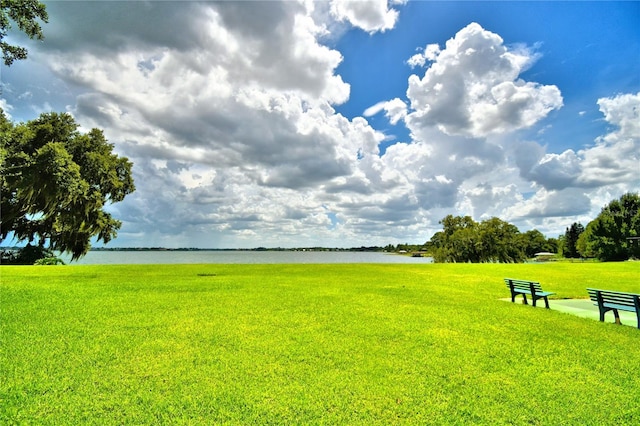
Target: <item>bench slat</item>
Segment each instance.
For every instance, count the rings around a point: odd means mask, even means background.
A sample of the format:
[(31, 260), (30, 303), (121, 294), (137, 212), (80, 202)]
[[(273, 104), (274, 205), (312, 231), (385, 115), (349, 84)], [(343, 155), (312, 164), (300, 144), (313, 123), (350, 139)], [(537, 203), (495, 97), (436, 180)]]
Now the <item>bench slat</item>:
[(597, 303), (598, 301), (597, 292), (599, 291), (604, 302), (612, 303), (626, 306), (635, 308), (635, 298), (639, 296), (632, 293), (619, 293), (608, 291), (599, 290), (593, 289), (587, 289), (590, 296), (591, 300)]
[[(635, 308), (635, 304), (633, 301), (617, 300), (604, 297), (603, 300), (604, 303), (608, 303)], [(597, 297), (594, 297), (590, 299), (595, 303), (598, 303)]]
[(595, 292), (598, 291), (602, 293), (608, 293), (618, 295), (636, 296), (640, 296), (640, 294), (619, 291), (609, 290), (591, 288), (587, 288), (587, 291), (591, 292)]
[(599, 292), (604, 295), (606, 295), (610, 297), (626, 299), (631, 299), (637, 296), (639, 296), (638, 295), (631, 293), (627, 293), (617, 292), (606, 290), (592, 289), (588, 289), (589, 294), (590, 293), (595, 294)]
[(635, 306), (622, 305), (610, 303), (604, 303), (604, 307), (611, 309), (615, 309), (622, 310), (630, 312), (636, 312)]

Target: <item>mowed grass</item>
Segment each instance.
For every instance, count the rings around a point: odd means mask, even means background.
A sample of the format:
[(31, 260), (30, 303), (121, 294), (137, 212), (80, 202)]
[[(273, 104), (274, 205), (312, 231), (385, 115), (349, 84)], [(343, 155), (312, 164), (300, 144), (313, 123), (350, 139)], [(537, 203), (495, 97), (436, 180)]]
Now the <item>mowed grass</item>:
[(169, 265), (1, 267), (0, 308), (0, 424), (364, 424), (638, 424), (640, 420), (640, 329), (603, 323), (557, 312), (498, 300), (509, 296), (503, 277), (534, 279), (561, 298), (586, 297), (586, 286), (640, 292), (640, 262), (610, 264), (458, 265)]

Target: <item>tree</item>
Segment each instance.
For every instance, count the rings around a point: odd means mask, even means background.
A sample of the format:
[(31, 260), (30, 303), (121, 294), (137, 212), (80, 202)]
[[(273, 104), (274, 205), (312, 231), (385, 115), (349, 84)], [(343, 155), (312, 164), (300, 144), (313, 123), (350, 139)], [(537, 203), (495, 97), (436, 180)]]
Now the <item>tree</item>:
[(580, 255), (577, 248), (577, 243), (580, 236), (584, 231), (584, 226), (579, 223), (573, 223), (570, 228), (567, 228), (565, 234), (565, 243), (563, 255), (567, 258), (578, 258)]
[(525, 255), (529, 258), (534, 257), (536, 253), (545, 252), (551, 252), (555, 253), (556, 248), (553, 244), (549, 242), (541, 232), (535, 229), (522, 233), (522, 245)]
[(45, 249), (71, 253), (73, 261), (86, 254), (90, 247), (90, 240), (94, 237), (106, 243), (116, 236), (121, 223), (103, 209), (107, 204), (121, 201), (136, 189), (131, 174), (132, 165), (126, 157), (119, 157), (112, 153), (113, 145), (107, 142), (101, 130), (93, 129), (84, 135), (77, 130), (78, 126), (69, 114), (47, 113), (30, 122), (13, 125), (0, 108), (0, 155), (1, 223), (0, 242), (10, 236), (20, 241), (36, 242), (44, 255)]
[(523, 262), (526, 258), (523, 241), (519, 231), (516, 226), (495, 217), (481, 222), (479, 229), (482, 243), (482, 252), (480, 257), (482, 262), (495, 262), (508, 263)]
[(596, 256), (594, 251), (590, 242), (591, 229), (588, 225), (584, 232), (580, 234), (580, 235), (576, 244), (576, 248), (578, 252), (582, 258), (591, 258)]
[(524, 245), (522, 237), (516, 227), (495, 217), (478, 223), (468, 216), (463, 217), (448, 215), (440, 222), (443, 226), (443, 231), (435, 233), (430, 242), (426, 244), (430, 250), (436, 262), (520, 262), (525, 260)]
[(636, 193), (626, 193), (618, 200), (611, 201), (608, 205), (604, 207), (598, 217), (588, 224), (586, 241), (584, 242), (585, 250), (592, 253), (599, 259), (603, 261), (617, 261), (626, 260), (632, 257), (640, 258), (640, 242), (634, 238), (640, 237), (640, 196)]
[(560, 243), (558, 239), (556, 238), (549, 238), (548, 237), (546, 246), (544, 250), (553, 253), (559, 253), (560, 251)]
[(0, 48), (2, 49), (3, 59), (6, 66), (10, 66), (15, 60), (27, 59), (27, 50), (23, 47), (11, 45), (4, 40), (11, 26), (11, 21), (17, 24), (18, 28), (30, 38), (41, 40), (44, 38), (40, 24), (36, 21), (39, 19), (44, 22), (48, 22), (48, 16), (45, 5), (36, 0), (0, 0)]
[(427, 245), (432, 249), (435, 262), (470, 262), (477, 261), (476, 247), (480, 242), (475, 239), (476, 234), (475, 229), (478, 224), (469, 216), (463, 217), (459, 216), (448, 215), (439, 222), (443, 227), (443, 231), (435, 234)]

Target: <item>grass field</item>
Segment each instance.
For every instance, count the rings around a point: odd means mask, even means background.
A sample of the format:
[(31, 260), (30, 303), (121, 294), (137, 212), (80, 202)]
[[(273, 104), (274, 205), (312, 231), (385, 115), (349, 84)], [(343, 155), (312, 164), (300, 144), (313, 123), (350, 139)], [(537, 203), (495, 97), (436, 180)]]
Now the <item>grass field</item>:
[(640, 329), (603, 323), (548, 310), (498, 300), (510, 296), (502, 279), (506, 277), (540, 280), (544, 289), (556, 292), (559, 298), (586, 297), (585, 287), (608, 288), (640, 293), (640, 262), (606, 264), (584, 263), (497, 265), (444, 264), (420, 265), (169, 265), (0, 267), (0, 423), (5, 424), (465, 424), (534, 424), (617, 425), (640, 424)]

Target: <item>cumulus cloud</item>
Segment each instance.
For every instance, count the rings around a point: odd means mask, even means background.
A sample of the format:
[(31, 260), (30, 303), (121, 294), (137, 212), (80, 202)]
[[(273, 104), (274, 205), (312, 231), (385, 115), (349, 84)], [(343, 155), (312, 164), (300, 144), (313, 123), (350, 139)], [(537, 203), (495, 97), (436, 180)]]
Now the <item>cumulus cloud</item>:
[[(136, 151), (150, 150), (165, 158), (180, 158), (216, 166), (244, 166), (260, 182), (271, 185), (297, 184), (303, 186), (318, 179), (325, 179), (349, 172), (349, 167), (343, 156), (355, 156), (356, 147), (336, 148), (342, 134), (326, 128), (325, 120), (333, 111), (329, 104), (344, 102), (350, 89), (333, 71), (340, 61), (342, 55), (318, 43), (314, 34), (317, 29), (295, 2), (284, 2), (279, 7), (299, 12), (261, 13), (248, 4), (225, 2), (204, 6), (199, 16), (207, 15), (208, 19), (194, 44), (205, 43), (211, 47), (206, 50), (178, 50), (162, 44), (142, 48), (135, 44), (119, 47), (111, 57), (96, 56), (91, 51), (59, 53), (51, 57), (51, 66), (60, 75), (93, 91), (80, 97), (77, 106), (78, 116), (108, 127), (126, 137)], [(268, 171), (254, 171), (258, 165), (271, 167)], [(153, 3), (154, 7), (164, 9), (164, 3)], [(259, 26), (254, 22), (259, 16), (262, 22)], [(175, 12), (171, 7), (163, 13)], [(271, 51), (279, 45), (279, 52)]]
[(625, 182), (631, 183), (639, 181), (640, 161), (640, 112), (640, 94), (626, 94), (608, 98), (601, 98), (597, 102), (605, 119), (613, 128), (611, 132), (596, 139), (593, 144), (576, 152), (570, 149), (559, 154), (551, 153), (544, 153), (544, 148), (533, 142), (522, 143), (516, 149), (516, 162), (520, 168), (521, 176), (532, 181), (548, 190), (561, 190), (568, 187), (585, 188), (593, 188)]
[(636, 189), (640, 183), (640, 93), (634, 94), (624, 94), (598, 100), (598, 104), (607, 122), (613, 127), (613, 131), (597, 139), (595, 145), (582, 150), (578, 153), (583, 159), (583, 167), (585, 171), (578, 179), (580, 184), (587, 187), (595, 187), (623, 182), (635, 183)]
[[(532, 49), (522, 45), (506, 46), (501, 38), (476, 24), (469, 24), (448, 41), (443, 49), (431, 44), (407, 62), (414, 67), (429, 64), (423, 77), (410, 76), (407, 94), (411, 106), (404, 119), (411, 132), (415, 144), (430, 146), (429, 158), (421, 158), (430, 167), (431, 179), (427, 173), (416, 179), (415, 192), (418, 197), (425, 192), (418, 189), (443, 170), (452, 184), (449, 189), (456, 196), (446, 199), (431, 192), (425, 199), (441, 199), (441, 205), (481, 218), (498, 216), (525, 226), (555, 226), (554, 218), (595, 214), (599, 206), (590, 203), (592, 193), (608, 186), (615, 195), (624, 187), (639, 187), (638, 96), (627, 94), (598, 100), (598, 105), (613, 130), (577, 151), (570, 149), (560, 153), (546, 152), (549, 148), (534, 141), (517, 141), (517, 130), (525, 129), (540, 121), (552, 110), (562, 107), (562, 98), (558, 87), (523, 81), (519, 76), (537, 60), (539, 55)], [(510, 133), (516, 140), (508, 140)]]
[(385, 116), (389, 119), (390, 123), (394, 125), (405, 118), (407, 114), (407, 106), (404, 101), (398, 98), (394, 98), (393, 100), (389, 101), (384, 104)]
[(405, 0), (361, 0), (357, 1), (347, 0), (332, 0), (331, 5), (331, 13), (338, 21), (347, 21), (352, 25), (370, 33), (381, 32), (392, 29), (395, 26), (399, 13), (396, 9), (389, 6), (392, 5), (399, 5), (405, 3)]
[(506, 209), (506, 217), (510, 220), (515, 219), (530, 218), (566, 217), (577, 216), (591, 211), (591, 200), (583, 190), (571, 188), (560, 191), (549, 191), (543, 190), (539, 191), (532, 197), (526, 200), (521, 201)]
[(624, 94), (618, 95), (612, 98), (600, 98), (597, 103), (607, 122), (618, 127), (618, 130), (607, 135), (602, 139), (607, 142), (616, 142), (620, 140), (633, 140), (637, 141), (640, 137), (640, 92), (633, 94)]
[(545, 154), (529, 171), (525, 176), (541, 185), (545, 188), (551, 190), (563, 189), (573, 185), (582, 171), (581, 163), (579, 158), (573, 150), (567, 150), (560, 154)]
[[(342, 103), (349, 97), (349, 86), (333, 72), (342, 59), (341, 53), (318, 43), (317, 36), (325, 30), (314, 23), (301, 3), (286, 1), (248, 4), (244, 2), (194, 3), (152, 2), (148, 3), (136, 2), (127, 9), (126, 18), (119, 22), (119, 8), (108, 6), (103, 16), (97, 13), (91, 6), (81, 2), (63, 6), (66, 12), (56, 26), (59, 30), (48, 37), (53, 48), (52, 59), (57, 55), (56, 70), (83, 85), (94, 85), (101, 79), (100, 90), (117, 89), (116, 85), (125, 81), (130, 88), (141, 86), (137, 91), (140, 95), (148, 95), (151, 83), (176, 87), (179, 80), (185, 80), (182, 84), (198, 84), (210, 94), (215, 89), (225, 91), (225, 85), (234, 84), (246, 86), (254, 85), (273, 90), (288, 90), (323, 98), (333, 103)], [(174, 34), (165, 28), (184, 28), (175, 36), (159, 36), (158, 32)], [(127, 72), (125, 76), (115, 76), (118, 69)], [(95, 33), (108, 34), (104, 38), (96, 39)], [(171, 99), (177, 93), (166, 93), (164, 98)], [(159, 26), (164, 20), (171, 21), (171, 25)], [(68, 42), (72, 37), (80, 42)]]
[[(265, 8), (242, 2), (193, 4), (186, 11), (161, 2), (137, 6), (127, 12), (133, 14), (176, 15), (176, 22), (191, 19), (189, 27), (199, 29), (183, 36), (186, 44), (165, 43), (161, 37), (147, 36), (144, 29), (129, 42), (106, 40), (99, 50), (75, 44), (66, 51), (53, 32), (49, 36), (60, 49), (46, 56), (52, 69), (67, 81), (88, 89), (77, 98), (74, 113), (85, 126), (103, 127), (120, 152), (134, 160), (138, 190), (117, 207), (125, 222), (124, 234), (143, 229), (146, 235), (179, 234), (185, 238), (200, 234), (233, 235), (240, 239), (281, 235), (270, 243), (287, 242), (292, 246), (304, 233), (329, 236), (337, 241), (329, 214), (344, 217), (349, 196), (361, 204), (361, 196), (391, 187), (397, 176), (380, 163), (378, 145), (385, 137), (361, 118), (348, 119), (334, 111), (333, 105), (346, 101), (350, 87), (334, 72), (341, 59), (340, 53), (319, 43), (323, 29), (313, 21), (304, 3), (285, 1)], [(388, 194), (380, 193), (377, 201), (386, 214), (394, 206)], [(88, 10), (69, 4), (76, 18)], [(136, 31), (125, 21), (123, 34)], [(175, 225), (156, 229), (169, 218)], [(58, 37), (68, 37), (66, 26)], [(352, 220), (343, 218), (343, 223), (354, 224)]]
[(480, 220), (484, 220), (493, 217), (503, 217), (504, 213), (512, 206), (521, 202), (523, 198), (521, 193), (515, 184), (508, 184), (504, 186), (495, 186), (487, 182), (478, 183), (475, 187), (461, 189), (457, 207), (462, 214), (471, 216)]
[(480, 137), (512, 131), (531, 126), (546, 116), (549, 112), (562, 106), (562, 97), (557, 86), (522, 81), (519, 76), (538, 55), (521, 46), (517, 49), (508, 49), (500, 36), (484, 29), (476, 23), (472, 23), (458, 32), (453, 38), (447, 41), (444, 49), (440, 51), (428, 47), (427, 52), (433, 61), (422, 78), (416, 75), (410, 76), (407, 94), (413, 110), (407, 117), (408, 125), (413, 128), (435, 126), (446, 134)]
[(611, 131), (599, 137), (591, 144), (576, 152), (570, 149), (558, 154), (545, 152), (546, 148), (534, 142), (521, 142), (513, 151), (514, 159), (518, 168), (520, 177), (532, 183), (532, 194), (504, 209), (504, 217), (528, 227), (536, 227), (542, 230), (553, 229), (564, 229), (568, 223), (577, 221), (586, 224), (596, 216), (601, 208), (613, 199), (630, 190), (635, 190), (640, 187), (640, 136), (637, 130), (638, 108), (640, 104), (640, 97), (636, 94), (624, 94), (597, 100), (606, 121), (611, 127)]

